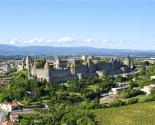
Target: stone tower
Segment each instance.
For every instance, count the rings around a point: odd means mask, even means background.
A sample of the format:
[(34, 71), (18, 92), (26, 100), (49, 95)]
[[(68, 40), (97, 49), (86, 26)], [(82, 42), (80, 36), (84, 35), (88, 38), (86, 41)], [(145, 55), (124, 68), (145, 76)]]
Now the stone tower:
[(29, 69), (29, 65), (30, 63), (29, 58), (31, 57), (27, 56), (25, 61), (26, 65), (25, 69), (26, 68), (28, 71)]
[(50, 70), (48, 62), (46, 61), (45, 65), (44, 66), (44, 76), (45, 78), (43, 79), (46, 79), (48, 83), (50, 80)]
[(32, 63), (33, 62), (31, 57), (29, 56), (27, 56), (25, 61), (26, 67), (25, 65), (25, 69), (29, 70), (30, 66)]
[(72, 64), (70, 66), (70, 71), (73, 76), (75, 73), (75, 66), (76, 65)]
[(26, 68), (25, 67), (25, 59), (23, 57), (22, 62), (22, 69)]
[(31, 76), (31, 73), (30, 68), (29, 66), (28, 73), (28, 78), (32, 77)]
[(129, 55), (125, 58), (124, 59), (123, 63), (124, 61), (124, 65), (131, 66), (131, 57), (130, 59)]
[(92, 58), (87, 58), (88, 71), (88, 73), (93, 73), (94, 71), (94, 65), (92, 61)]
[(60, 61), (59, 57), (56, 57), (55, 60), (55, 68), (58, 69), (60, 68)]
[(74, 75), (76, 71), (75, 70), (76, 63), (75, 62), (75, 58), (71, 58), (69, 61), (70, 65), (70, 70), (71, 74), (73, 74)]

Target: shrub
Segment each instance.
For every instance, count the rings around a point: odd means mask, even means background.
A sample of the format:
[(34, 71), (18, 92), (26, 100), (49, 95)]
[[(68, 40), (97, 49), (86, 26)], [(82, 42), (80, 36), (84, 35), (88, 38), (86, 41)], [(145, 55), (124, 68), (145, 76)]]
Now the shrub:
[(142, 103), (143, 102), (153, 101), (153, 98), (150, 96), (143, 96), (139, 98), (138, 102)]
[(138, 89), (139, 90), (134, 89), (132, 90), (131, 91), (129, 95), (129, 97), (134, 97), (138, 95), (141, 95), (146, 94), (144, 92)]
[(122, 106), (126, 104), (124, 101), (120, 100), (117, 100), (113, 102), (110, 104), (110, 107), (117, 107)]
[(127, 104), (131, 104), (138, 103), (138, 98), (131, 98), (127, 100), (126, 103)]
[(135, 96), (146, 94), (144, 92), (140, 90), (132, 89), (133, 90), (124, 91), (119, 94), (120, 97), (125, 99), (126, 98), (136, 97)]

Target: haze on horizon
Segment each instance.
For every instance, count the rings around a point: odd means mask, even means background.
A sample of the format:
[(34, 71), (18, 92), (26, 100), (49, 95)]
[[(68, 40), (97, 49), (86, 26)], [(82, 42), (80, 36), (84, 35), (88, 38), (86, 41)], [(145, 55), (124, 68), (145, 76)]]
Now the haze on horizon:
[(8, 44), (21, 46), (30, 45), (45, 45), (61, 47), (71, 47), (84, 46), (100, 48), (125, 49), (155, 50), (155, 9), (155, 1), (151, 0), (130, 0), (89, 0), (75, 0), (74, 2), (70, 0), (34, 0), (30, 1), (22, 0), (0, 0), (0, 44)]

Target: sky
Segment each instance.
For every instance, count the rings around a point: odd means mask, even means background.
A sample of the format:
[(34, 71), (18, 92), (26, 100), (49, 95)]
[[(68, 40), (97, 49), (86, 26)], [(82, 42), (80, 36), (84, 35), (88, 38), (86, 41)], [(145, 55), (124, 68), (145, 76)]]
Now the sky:
[(75, 47), (84, 46), (100, 48), (127, 49), (154, 50), (155, 50), (155, 0), (0, 0), (0, 44), (8, 44), (21, 46), (34, 45), (43, 45), (65, 47)]

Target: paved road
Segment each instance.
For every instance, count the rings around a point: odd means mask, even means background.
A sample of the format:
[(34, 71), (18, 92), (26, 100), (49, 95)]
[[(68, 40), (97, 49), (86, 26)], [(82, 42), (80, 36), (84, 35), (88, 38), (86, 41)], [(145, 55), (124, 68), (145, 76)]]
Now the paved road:
[(11, 113), (24, 114), (30, 114), (34, 113), (34, 109), (24, 109), (22, 110), (12, 111)]

